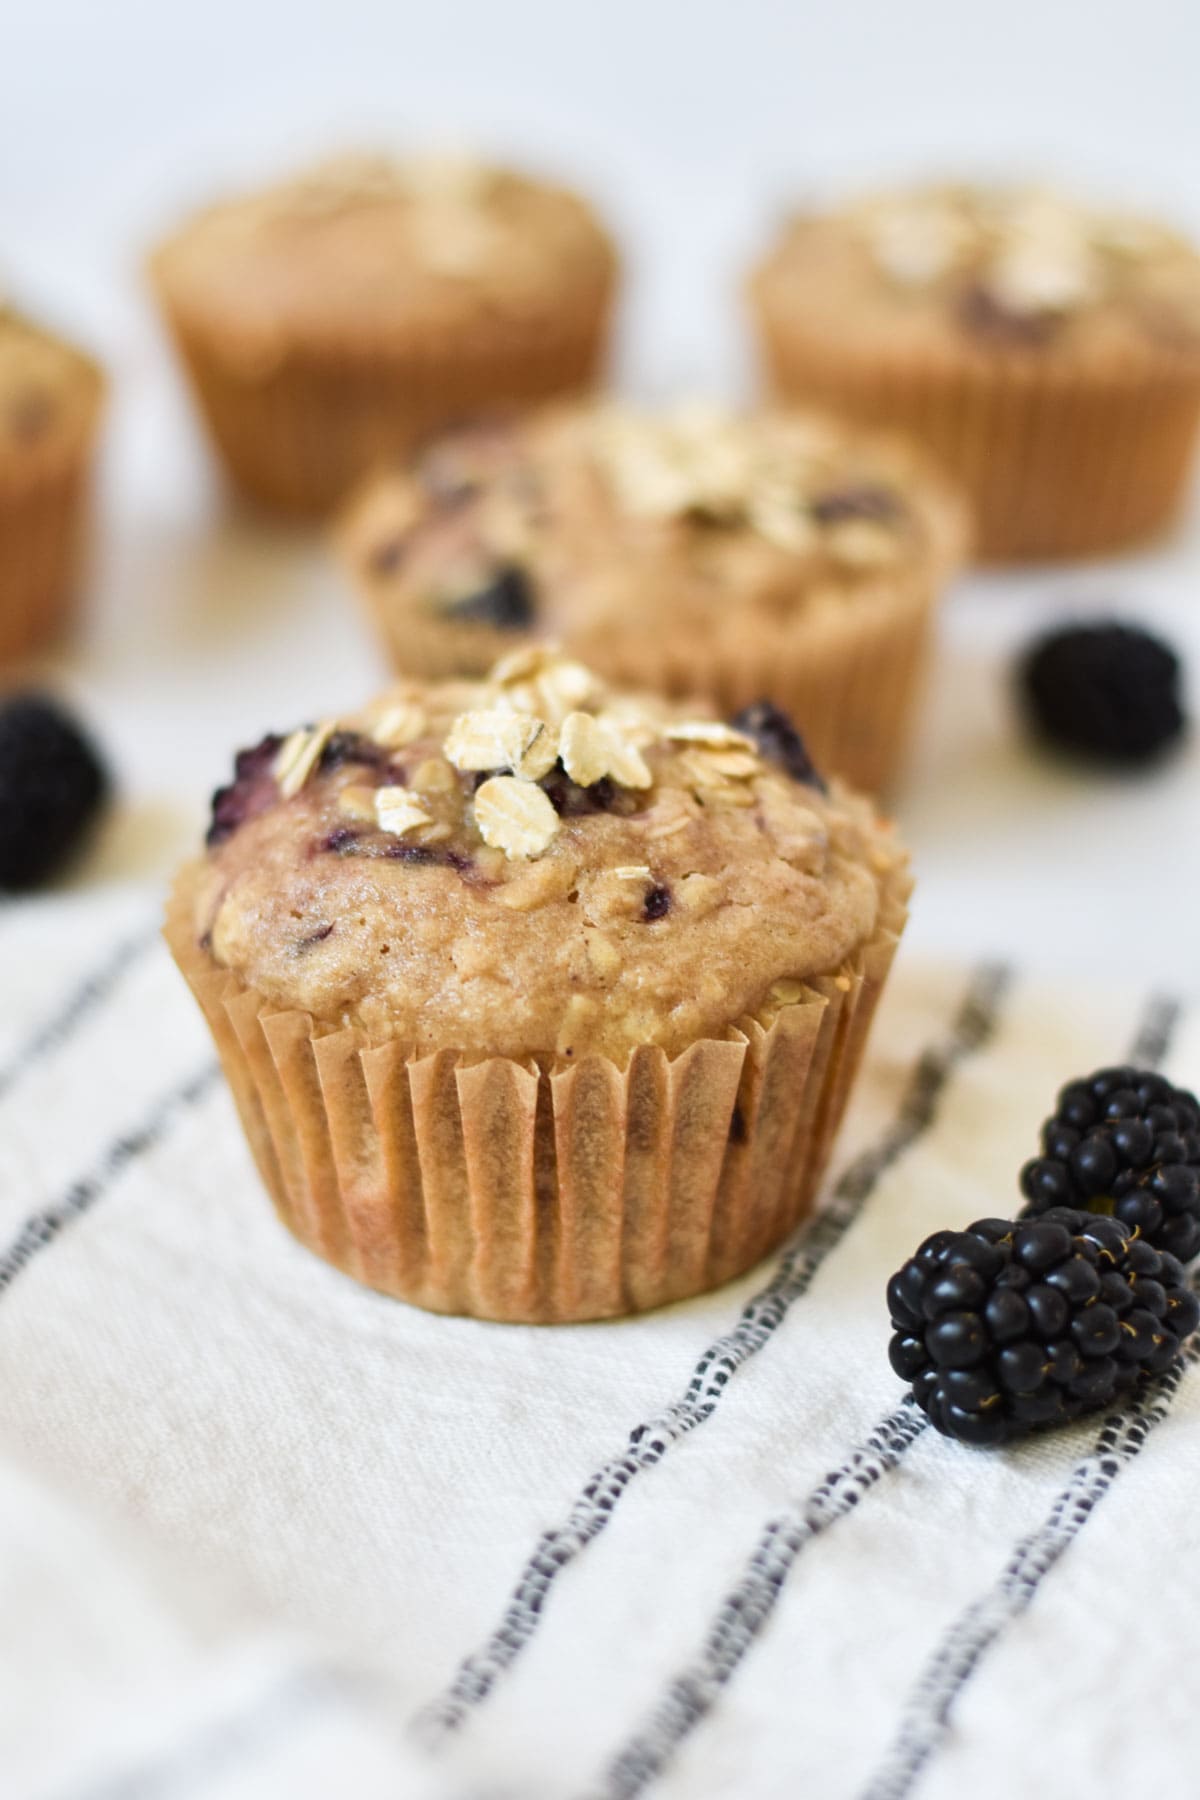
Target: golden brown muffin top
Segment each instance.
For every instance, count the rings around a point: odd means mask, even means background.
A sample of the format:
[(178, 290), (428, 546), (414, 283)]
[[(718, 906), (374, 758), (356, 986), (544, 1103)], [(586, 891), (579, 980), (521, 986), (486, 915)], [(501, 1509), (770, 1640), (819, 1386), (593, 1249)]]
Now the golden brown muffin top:
[(589, 651), (610, 631), (702, 632), (715, 644), (738, 639), (748, 627), (767, 630), (895, 591), (896, 586), (939, 579), (957, 559), (965, 533), (961, 506), (908, 447), (819, 417), (783, 411), (740, 414), (696, 404), (655, 415), (604, 403), (555, 407), (522, 422), (477, 426), (444, 436), (412, 467), (380, 476), (352, 508), (342, 538), (348, 561), (378, 606), (466, 623), (490, 623), (544, 631)]
[(828, 334), (836, 341), (884, 339), (896, 350), (957, 348), (984, 356), (1019, 352), (1103, 361), (1148, 350), (1200, 354), (1200, 257), (1191, 243), (1164, 225), (1136, 215), (1087, 207), (1047, 188), (931, 184), (869, 195), (838, 210), (795, 216), (759, 269), (752, 284), (761, 303), (801, 329)]
[(735, 727), (610, 692), (579, 664), (542, 648), (508, 657), (484, 683), (401, 684), (359, 714), (270, 738), (238, 757), (234, 783), (216, 794), (207, 857), (196, 869), (193, 891), (196, 938), (218, 963), (279, 1005), (362, 1027), (375, 1041), (398, 1039), (422, 1054), (447, 1049), (566, 1065), (594, 1052), (623, 1063), (636, 1044), (660, 1044), (668, 1053), (798, 998), (805, 979), (838, 972), (907, 890), (903, 852), (866, 802), (820, 781), (788, 720), (771, 708), (751, 709)]
[(457, 160), (355, 156), (333, 160), (277, 186), (214, 205), (186, 222), (153, 256), (152, 271), (171, 304), (218, 324), (235, 339), (267, 348), (294, 338), (341, 342), (359, 332), (407, 339), (423, 330), (441, 333), (486, 317), (501, 330), (508, 319), (528, 324), (570, 305), (576, 292), (590, 294), (614, 278), (616, 254), (588, 204), (572, 193), (507, 170)]
[(0, 467), (17, 470), (76, 450), (80, 440), (92, 427), (102, 394), (102, 377), (93, 361), (7, 306), (0, 296)]

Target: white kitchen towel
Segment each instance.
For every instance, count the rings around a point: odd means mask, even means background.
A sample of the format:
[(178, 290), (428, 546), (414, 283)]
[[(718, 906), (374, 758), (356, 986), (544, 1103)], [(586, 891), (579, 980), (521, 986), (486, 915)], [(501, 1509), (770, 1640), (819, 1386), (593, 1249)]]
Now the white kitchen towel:
[(584, 1327), (520, 1328), (427, 1316), (359, 1288), (290, 1241), (262, 1194), (196, 1009), (157, 940), (154, 895), (121, 889), (8, 907), (0, 917), (0, 1795), (16, 1800), (633, 1800), (747, 1800), (799, 1792), (834, 1800), (1188, 1792), (1200, 1755), (1200, 1715), (1190, 1691), (1199, 1617), (1200, 1380), (1191, 1361), (1121, 1411), (997, 1454), (955, 1446), (925, 1427), (888, 1368), (885, 1278), (929, 1231), (1015, 1207), (1017, 1171), (1062, 1080), (1132, 1054), (1193, 1085), (1200, 1074), (1200, 1026), (1169, 997), (1054, 990), (1010, 970), (928, 967), (901, 954), (816, 1219), (775, 1257), (730, 1288), (646, 1318)]

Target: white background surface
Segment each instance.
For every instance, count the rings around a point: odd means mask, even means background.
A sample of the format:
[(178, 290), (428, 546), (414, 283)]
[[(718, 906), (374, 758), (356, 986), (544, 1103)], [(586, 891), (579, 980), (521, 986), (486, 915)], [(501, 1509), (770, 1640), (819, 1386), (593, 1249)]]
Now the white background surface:
[[(625, 385), (650, 395), (706, 387), (736, 393), (750, 378), (736, 284), (784, 196), (889, 174), (949, 167), (1044, 172), (1157, 206), (1200, 229), (1200, 15), (1186, 0), (1099, 4), (914, 0), (830, 7), (765, 1), (577, 6), (534, 0), (316, 4), (215, 0), (185, 9), (159, 0), (0, 0), (0, 266), (17, 294), (95, 343), (114, 374), (98, 550), (80, 638), (49, 666), (88, 705), (118, 765), (126, 801), (81, 879), (159, 874), (191, 839), (234, 745), (312, 713), (354, 703), (379, 679), (375, 653), (318, 538), (269, 526), (231, 507), (214, 480), (138, 282), (139, 252), (180, 207), (294, 159), (353, 142), (472, 142), (580, 179), (607, 209), (629, 252), (630, 286), (620, 365)], [(1114, 564), (971, 580), (952, 598), (915, 764), (895, 802), (921, 878), (911, 937), (924, 949), (963, 955), (994, 948), (1105, 983), (1151, 979), (1199, 990), (1200, 746), (1146, 779), (1098, 779), (1052, 765), (1023, 746), (1007, 701), (1007, 658), (1035, 626), (1065, 608), (1116, 608), (1160, 624), (1200, 666), (1200, 512), (1171, 544)]]

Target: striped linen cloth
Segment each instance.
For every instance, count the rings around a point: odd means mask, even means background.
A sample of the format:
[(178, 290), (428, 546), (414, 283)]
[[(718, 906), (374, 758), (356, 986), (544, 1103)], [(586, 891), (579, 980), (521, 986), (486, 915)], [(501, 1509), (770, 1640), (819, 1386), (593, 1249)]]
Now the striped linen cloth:
[(0, 921), (0, 1645), (0, 1792), (14, 1800), (409, 1800), (710, 1800), (809, 1792), (826, 1800), (1148, 1793), (1186, 1778), (1200, 1759), (1200, 1722), (1184, 1675), (1196, 1638), (1200, 1389), (1193, 1358), (1123, 1410), (998, 1455), (962, 1449), (928, 1430), (886, 1366), (885, 1278), (927, 1232), (1016, 1204), (1015, 1173), (1061, 1080), (1131, 1054), (1193, 1084), (1200, 1075), (1200, 1018), (1165, 997), (1053, 991), (998, 967), (932, 968), (901, 955), (816, 1220), (771, 1261), (722, 1292), (641, 1320), (561, 1329), (503, 1327), (427, 1316), (360, 1289), (298, 1248), (275, 1222), (255, 1177), (197, 1012), (157, 940), (155, 895), (119, 889), (8, 908)]

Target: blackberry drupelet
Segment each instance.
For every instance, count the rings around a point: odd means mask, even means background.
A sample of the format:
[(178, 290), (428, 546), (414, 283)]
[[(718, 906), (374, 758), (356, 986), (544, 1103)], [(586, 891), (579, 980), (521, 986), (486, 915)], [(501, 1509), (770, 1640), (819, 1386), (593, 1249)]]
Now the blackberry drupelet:
[(940, 1432), (970, 1444), (992, 1446), (1109, 1406), (1143, 1379), (1168, 1369), (1200, 1319), (1200, 1306), (1176, 1258), (1151, 1246), (1120, 1220), (1057, 1207), (1029, 1222), (984, 1219), (964, 1231), (943, 1230), (929, 1237), (888, 1283), (887, 1298), (895, 1333), (888, 1348), (892, 1368), (911, 1385), (915, 1400)]
[(1112, 621), (1066, 626), (1039, 639), (1027, 653), (1018, 670), (1018, 685), (1023, 703), (1035, 727), (1048, 742), (1078, 756), (1116, 766), (1145, 764), (1166, 750), (1182, 735), (1186, 722), (1180, 699), (1180, 660), (1166, 643), (1139, 627)]
[(48, 696), (31, 693), (15, 696), (0, 706), (0, 889), (17, 890), (32, 888), (54, 876), (76, 851), (101, 810), (109, 790), (109, 778), (93, 744), (64, 709)]
[(1025, 1165), (1020, 1184), (1028, 1203), (1021, 1216), (1039, 1216), (1052, 1207), (1065, 1205), (1114, 1215), (1154, 1245), (1189, 1263), (1200, 1251), (1200, 1103), (1192, 1093), (1174, 1087), (1158, 1072), (1127, 1067), (1106, 1068), (1062, 1088), (1054, 1115), (1042, 1126), (1043, 1154)]

